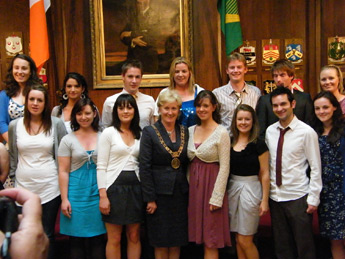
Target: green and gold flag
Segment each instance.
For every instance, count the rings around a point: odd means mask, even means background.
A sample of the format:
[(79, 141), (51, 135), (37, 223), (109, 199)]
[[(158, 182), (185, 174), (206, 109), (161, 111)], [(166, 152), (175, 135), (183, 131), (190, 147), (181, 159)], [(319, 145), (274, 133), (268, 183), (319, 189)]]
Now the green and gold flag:
[(226, 55), (228, 56), (234, 50), (243, 44), (239, 13), (238, 10), (237, 0), (218, 0), (218, 10), (220, 14), (221, 24), (221, 29), (224, 34), (225, 38), (226, 48)]

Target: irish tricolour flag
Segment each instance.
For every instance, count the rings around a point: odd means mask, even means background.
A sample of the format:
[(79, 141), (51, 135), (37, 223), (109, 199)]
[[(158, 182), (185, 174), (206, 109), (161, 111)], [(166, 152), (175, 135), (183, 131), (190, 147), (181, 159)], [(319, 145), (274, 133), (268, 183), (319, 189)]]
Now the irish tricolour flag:
[(30, 0), (30, 55), (34, 60), (39, 71), (47, 60), (49, 59), (49, 49), (47, 28), (46, 17), (46, 12), (50, 5), (50, 0)]

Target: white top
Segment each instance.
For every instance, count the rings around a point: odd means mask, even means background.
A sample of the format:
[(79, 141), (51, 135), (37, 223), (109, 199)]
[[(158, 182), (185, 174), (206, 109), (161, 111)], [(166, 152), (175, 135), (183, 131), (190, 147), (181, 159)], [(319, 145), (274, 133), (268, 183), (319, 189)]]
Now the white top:
[(55, 163), (53, 150), (54, 138), (54, 127), (51, 128), (51, 132), (47, 135), (43, 132), (33, 136), (28, 134), (25, 128), (23, 118), (19, 118), (16, 129), (18, 153), (18, 163), (16, 173), (16, 178), (15, 183), (16, 187), (28, 189), (40, 196), (42, 205), (54, 199), (60, 194), (58, 182), (58, 171)]
[(58, 112), (60, 108), (60, 106), (55, 106), (52, 110), (51, 114), (52, 116), (60, 118), (63, 122), (64, 122), (67, 133), (71, 133), (72, 132), (71, 125), (71, 121), (65, 121), (63, 110), (61, 114), (62, 115), (58, 115)]
[[(142, 129), (146, 126), (148, 126), (154, 123), (154, 120), (153, 115), (155, 107), (155, 103), (153, 97), (139, 92), (138, 91), (136, 100), (139, 111), (140, 119), (140, 126)], [(123, 91), (114, 95), (111, 96), (106, 99), (103, 106), (102, 117), (102, 122), (105, 127), (107, 127), (111, 125), (112, 121), (112, 114), (114, 105), (118, 97), (119, 96), (124, 93), (128, 93), (127, 91), (123, 89)]]
[[(220, 109), (221, 123), (227, 130), (230, 134), (230, 130), (234, 112), (237, 106), (237, 102), (238, 98), (235, 91), (229, 81), (227, 85), (222, 86), (213, 90), (213, 92), (217, 98), (217, 99), (220, 104)], [(246, 84), (240, 93), (242, 101), (241, 103), (250, 105), (252, 108), (256, 109), (256, 107), (258, 100), (261, 95), (260, 89), (254, 86)]]
[(230, 154), (230, 138), (228, 133), (223, 126), (219, 125), (209, 137), (196, 149), (195, 146), (194, 136), (195, 126), (189, 127), (189, 137), (187, 154), (189, 159), (193, 160), (195, 156), (206, 163), (219, 162), (219, 170), (212, 194), (209, 203), (216, 206), (222, 207), (224, 195), (226, 190), (227, 182), (229, 174)]
[(139, 159), (138, 161), (139, 153), (140, 141), (135, 138), (135, 142), (132, 146), (128, 146), (124, 143), (120, 134), (114, 127), (107, 127), (102, 133), (99, 139), (98, 147), (97, 170), (97, 181), (99, 189), (104, 188), (108, 189), (112, 185), (123, 170), (134, 170), (139, 180)]
[[(155, 107), (154, 116), (158, 116), (157, 117), (159, 116), (158, 105), (158, 99), (161, 94), (169, 89), (169, 87), (162, 89), (157, 97), (155, 104)], [(205, 89), (201, 87), (197, 84), (194, 84), (194, 86), (196, 89), (196, 94), (197, 94)], [(195, 99), (194, 97), (193, 99)]]
[[(321, 163), (319, 146), (317, 133), (309, 126), (300, 120), (295, 116), (289, 125), (290, 129), (285, 133), (282, 154), (282, 184), (279, 188), (276, 184), (276, 156), (278, 143), (280, 132), (279, 128), (283, 128), (279, 121), (269, 126), (266, 132), (266, 142), (269, 149), (270, 157), (270, 198), (278, 202), (294, 200), (298, 199), (308, 194), (307, 203), (314, 206), (319, 206), (319, 196), (322, 188), (321, 171)], [(310, 175), (310, 181), (306, 174), (306, 173), (309, 164), (311, 170)]]

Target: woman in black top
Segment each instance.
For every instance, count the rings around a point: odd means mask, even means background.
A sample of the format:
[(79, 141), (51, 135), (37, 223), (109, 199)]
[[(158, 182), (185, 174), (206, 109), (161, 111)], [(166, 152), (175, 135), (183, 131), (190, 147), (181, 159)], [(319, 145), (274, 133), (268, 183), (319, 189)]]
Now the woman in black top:
[(258, 250), (253, 242), (253, 237), (257, 230), (260, 217), (268, 212), (268, 202), (270, 181), (269, 176), (268, 149), (264, 141), (258, 139), (259, 129), (259, 124), (254, 110), (250, 105), (242, 104), (236, 108), (231, 127), (233, 135), (230, 159), (230, 181), (228, 193), (229, 199), (230, 228), (232, 232), (236, 232), (236, 243), (237, 253), (239, 258), (259, 258)]

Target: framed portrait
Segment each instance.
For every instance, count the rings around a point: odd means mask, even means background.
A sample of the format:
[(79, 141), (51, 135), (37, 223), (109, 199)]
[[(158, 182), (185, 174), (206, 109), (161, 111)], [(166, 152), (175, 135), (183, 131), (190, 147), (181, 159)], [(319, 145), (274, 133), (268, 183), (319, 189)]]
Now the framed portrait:
[(169, 71), (171, 62), (175, 57), (184, 56), (193, 62), (192, 51), (192, 28), (191, 24), (192, 12), (192, 0), (90, 0), (92, 47), (93, 73), (93, 78), (94, 88), (98, 89), (111, 88), (122, 88), (123, 84), (121, 74), (121, 68), (127, 59), (139, 59), (143, 64), (144, 74), (141, 85), (143, 87), (168, 86), (169, 82)]

